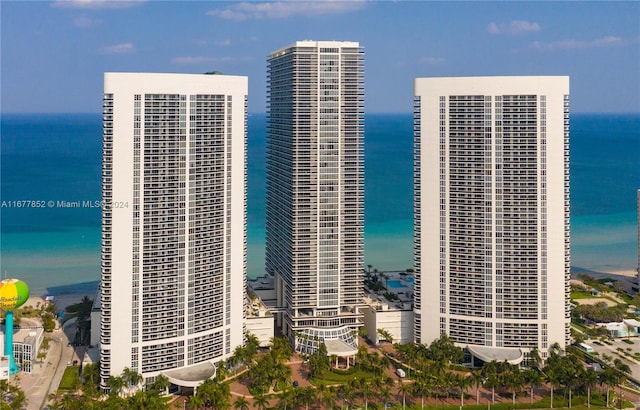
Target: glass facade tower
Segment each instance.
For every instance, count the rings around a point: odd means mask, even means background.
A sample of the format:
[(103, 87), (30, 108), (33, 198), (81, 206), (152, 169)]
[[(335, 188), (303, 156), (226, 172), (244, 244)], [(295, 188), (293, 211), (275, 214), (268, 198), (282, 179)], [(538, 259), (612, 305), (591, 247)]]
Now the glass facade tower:
[(363, 302), (363, 199), (364, 194), (363, 143), (363, 52), (357, 42), (315, 41), (300, 41), (270, 54), (268, 62), (268, 105), (266, 271), (275, 277), (278, 305), (286, 310), (278, 323), (299, 352), (313, 352), (324, 339), (339, 339), (352, 346), (357, 344), (356, 332), (362, 320), (357, 307)]

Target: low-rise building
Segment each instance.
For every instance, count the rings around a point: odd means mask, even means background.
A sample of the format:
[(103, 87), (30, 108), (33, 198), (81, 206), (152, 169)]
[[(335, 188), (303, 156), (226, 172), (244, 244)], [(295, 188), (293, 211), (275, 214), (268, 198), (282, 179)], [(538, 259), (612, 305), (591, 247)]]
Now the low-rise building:
[[(15, 361), (21, 371), (28, 373), (32, 372), (34, 361), (37, 361), (37, 355), (43, 340), (44, 334), (44, 330), (40, 325), (39, 327), (17, 328), (13, 336), (13, 349)], [(0, 339), (4, 342), (4, 326), (0, 332)], [(2, 343), (1, 349), (4, 351), (4, 344)]]
[(364, 327), (366, 331), (366, 338), (376, 345), (385, 338), (377, 331), (382, 330), (390, 335), (393, 343), (406, 343), (413, 342), (413, 323), (414, 319), (413, 306), (413, 275), (405, 272), (383, 272), (379, 274), (372, 274), (367, 282), (374, 285), (379, 282), (380, 286), (365, 287), (365, 295), (364, 300), (366, 307), (362, 308)]
[(275, 318), (270, 310), (259, 297), (248, 289), (245, 316), (245, 330), (258, 338), (260, 347), (268, 347), (274, 335)]

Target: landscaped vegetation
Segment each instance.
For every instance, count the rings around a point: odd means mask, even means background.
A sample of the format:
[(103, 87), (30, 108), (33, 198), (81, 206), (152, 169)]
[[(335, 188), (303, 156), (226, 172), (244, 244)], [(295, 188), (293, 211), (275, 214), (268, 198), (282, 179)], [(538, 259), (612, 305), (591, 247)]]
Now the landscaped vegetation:
[[(205, 381), (184, 405), (191, 409), (327, 409), (360, 407), (364, 409), (381, 409), (383, 403), (392, 403), (404, 409), (420, 409), (438, 407), (477, 409), (489, 405), (495, 409), (567, 407), (576, 408), (609, 406), (620, 403), (615, 391), (626, 379), (630, 368), (618, 358), (598, 374), (584, 363), (581, 353), (576, 348), (563, 353), (555, 346), (544, 364), (536, 350), (527, 355), (525, 368), (503, 362), (488, 362), (478, 369), (470, 370), (460, 366), (464, 353), (444, 335), (429, 346), (411, 344), (396, 344), (386, 351), (359, 346), (354, 365), (347, 369), (334, 369), (335, 357), (328, 356), (323, 343), (318, 352), (308, 357), (303, 367), (307, 372), (310, 386), (297, 386), (292, 383), (291, 367), (287, 364), (291, 357), (291, 347), (286, 339), (273, 338), (271, 350), (259, 353), (257, 339), (250, 335), (245, 346), (237, 348), (227, 363), (219, 368), (215, 378)], [(169, 398), (160, 394), (170, 385), (165, 377), (159, 376), (153, 384), (144, 388), (139, 374), (129, 369), (109, 380), (110, 394), (101, 397), (98, 387), (99, 372), (97, 365), (85, 365), (80, 374), (69, 371), (63, 383), (71, 390), (61, 390), (50, 396), (52, 409), (170, 409)], [(230, 383), (235, 379), (249, 388), (250, 396), (231, 395)], [(403, 368), (407, 377), (401, 379), (394, 374), (396, 368)]]
[[(620, 397), (621, 387), (631, 372), (625, 360), (640, 360), (640, 354), (633, 352), (631, 347), (619, 347), (610, 354), (594, 354), (590, 357), (576, 347), (561, 351), (557, 345), (552, 346), (547, 360), (543, 361), (536, 350), (530, 351), (520, 366), (503, 362), (486, 362), (481, 368), (471, 369), (461, 366), (465, 354), (445, 334), (430, 345), (394, 344), (392, 335), (383, 328), (376, 332), (383, 343), (383, 349), (361, 344), (355, 357), (355, 364), (338, 369), (334, 366), (343, 359), (328, 355), (325, 345), (321, 344), (318, 352), (306, 357), (293, 356), (288, 339), (274, 338), (268, 351), (260, 351), (258, 339), (248, 334), (245, 345), (236, 348), (232, 357), (218, 366), (215, 378), (205, 381), (183, 406), (190, 409), (344, 409), (348, 408), (381, 409), (388, 403), (403, 409), (440, 408), (478, 410), (488, 406), (498, 409), (567, 407), (581, 409), (627, 406)], [(65, 375), (59, 391), (51, 396), (51, 409), (171, 409), (168, 397), (162, 394), (170, 383), (160, 375), (152, 385), (143, 387), (140, 375), (129, 369), (108, 381), (109, 395), (101, 395), (98, 386), (99, 372), (97, 366), (85, 366), (80, 374), (71, 370)], [(595, 321), (619, 320), (628, 314), (626, 302), (611, 306), (605, 303), (578, 305), (573, 313), (572, 335), (577, 342), (585, 341), (585, 334), (596, 335), (601, 339), (590, 341), (595, 345), (611, 345), (607, 331), (590, 325)], [(384, 275), (376, 272), (368, 277), (376, 283), (384, 284)], [(575, 288), (573, 294), (593, 297), (588, 288)], [(599, 372), (585, 362), (597, 361), (601, 367)], [(245, 393), (232, 392), (232, 384), (243, 387)], [(89, 306), (88, 300), (74, 312), (82, 317), (80, 310)], [(633, 340), (624, 339), (629, 346), (636, 344)], [(606, 291), (606, 286), (597, 281), (596, 285)], [(296, 374), (292, 372), (292, 363), (297, 363)], [(632, 302), (640, 304), (640, 296)], [(304, 386), (297, 383), (304, 380)]]
[[(42, 323), (45, 331), (50, 332), (55, 328), (55, 306), (51, 303), (44, 303), (38, 302), (35, 307), (30, 305), (24, 305), (14, 311), (14, 327), (20, 327), (22, 318), (34, 319), (39, 319)], [(0, 323), (4, 324), (5, 311), (0, 311)]]
[(27, 399), (24, 392), (14, 383), (12, 383), (6, 380), (0, 380), (0, 410), (19, 410), (25, 408), (27, 404)]

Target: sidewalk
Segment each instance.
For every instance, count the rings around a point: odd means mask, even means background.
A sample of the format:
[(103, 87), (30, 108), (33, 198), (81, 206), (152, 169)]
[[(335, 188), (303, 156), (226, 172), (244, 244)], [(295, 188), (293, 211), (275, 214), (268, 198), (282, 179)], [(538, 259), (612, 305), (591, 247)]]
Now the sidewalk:
[(46, 357), (42, 363), (39, 361), (34, 363), (32, 373), (20, 373), (17, 375), (21, 389), (23, 390), (28, 401), (27, 410), (39, 410), (45, 406), (49, 393), (53, 392), (57, 389), (68, 362), (76, 360), (74, 348), (68, 345), (69, 341), (69, 336), (75, 332), (75, 323), (66, 322), (63, 330), (59, 330), (49, 333), (45, 333), (45, 337), (50, 339), (50, 345)]

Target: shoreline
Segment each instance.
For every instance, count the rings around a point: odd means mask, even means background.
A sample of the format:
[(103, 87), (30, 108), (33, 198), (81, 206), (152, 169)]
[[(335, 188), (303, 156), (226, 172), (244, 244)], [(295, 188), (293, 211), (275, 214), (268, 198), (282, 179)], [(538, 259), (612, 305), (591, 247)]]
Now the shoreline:
[[(54, 298), (53, 302), (56, 307), (57, 312), (65, 310), (68, 306), (76, 304), (80, 302), (85, 295), (80, 296), (78, 295), (61, 295)], [(35, 308), (39, 304), (41, 306), (46, 303), (45, 297), (37, 296), (30, 296), (23, 306), (30, 306)]]
[[(30, 305), (35, 307), (38, 302), (44, 303), (47, 296), (52, 296), (57, 309), (61, 310), (72, 304), (79, 303), (85, 295), (94, 300), (95, 299), (99, 281), (83, 282), (61, 286), (49, 287), (43, 295), (31, 295), (25, 305)], [(602, 270), (598, 271), (580, 267), (571, 267), (571, 277), (576, 279), (578, 275), (583, 274), (599, 279), (610, 278), (614, 280), (623, 280), (631, 282), (635, 280), (638, 276), (637, 270), (631, 269), (627, 269), (607, 271)]]

